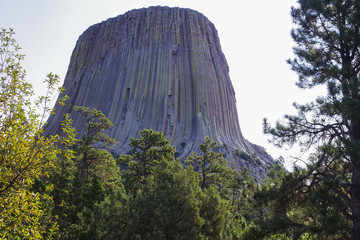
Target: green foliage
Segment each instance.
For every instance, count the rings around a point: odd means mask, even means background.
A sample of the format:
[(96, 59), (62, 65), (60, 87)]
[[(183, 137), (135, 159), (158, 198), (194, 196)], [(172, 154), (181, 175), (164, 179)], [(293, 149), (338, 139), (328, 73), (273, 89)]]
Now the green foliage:
[(85, 178), (88, 177), (91, 166), (92, 165), (96, 164), (97, 156), (98, 153), (95, 147), (95, 144), (98, 148), (103, 147), (109, 147), (116, 144), (116, 141), (105, 134), (104, 131), (109, 129), (113, 127), (112, 122), (100, 111), (96, 109), (89, 109), (88, 107), (76, 106), (73, 109), (81, 114), (85, 123), (84, 128), (85, 130), (81, 140), (78, 141), (78, 152), (82, 154), (80, 162), (81, 162), (80, 181), (81, 185), (83, 183)]
[(90, 225), (92, 239), (124, 239), (122, 237), (128, 228), (128, 223), (132, 217), (129, 213), (129, 200), (128, 196), (125, 191), (121, 184), (112, 194), (108, 194), (102, 202), (95, 204), (94, 217)]
[[(114, 169), (110, 168), (116, 161), (112, 158), (113, 161), (108, 164), (105, 163), (101, 165), (104, 169), (110, 169), (110, 171), (104, 178), (103, 176), (94, 174), (81, 184), (79, 180), (79, 169), (73, 170), (73, 164), (70, 169), (73, 175), (67, 181), (59, 182), (59, 179), (53, 179), (54, 191), (52, 191), (55, 206), (52, 213), (56, 218), (58, 220), (61, 239), (92, 239), (98, 226), (94, 227), (94, 223), (95, 219), (98, 220), (97, 215), (101, 216), (97, 207), (106, 199), (110, 197), (108, 196), (116, 193), (121, 186), (118, 172), (114, 175)], [(60, 186), (65, 186), (65, 189), (61, 189)]]
[(235, 153), (236, 156), (246, 161), (248, 161), (255, 164), (260, 165), (262, 164), (261, 160), (260, 160), (255, 152), (254, 151), (252, 155), (251, 153), (251, 155), (244, 151), (242, 151), (236, 150)]
[[(3, 31), (1, 37), (3, 46), (1, 50), (0, 129), (0, 162), (1, 166), (0, 185), (0, 237), (6, 239), (200, 239), (240, 239), (244, 220), (234, 216), (236, 214), (245, 214), (245, 207), (241, 206), (241, 198), (250, 193), (245, 189), (251, 182), (247, 172), (230, 171), (221, 153), (215, 153), (216, 143), (208, 138), (200, 146), (201, 156), (193, 154), (188, 160), (192, 165), (184, 169), (179, 160), (175, 160), (175, 149), (161, 132), (144, 129), (139, 139), (131, 138), (132, 155), (123, 155), (117, 160), (123, 168), (121, 171), (112, 155), (108, 151), (101, 149), (117, 143), (103, 132), (113, 125), (99, 110), (74, 106), (74, 110), (80, 113), (84, 121), (84, 134), (80, 140), (75, 140), (75, 130), (71, 127), (72, 121), (67, 114), (62, 124), (63, 134), (46, 138), (42, 136), (44, 120), (49, 114), (55, 114), (50, 107), (51, 94), (55, 92), (55, 85), (60, 81), (57, 75), (49, 74), (45, 82), (49, 88), (46, 96), (40, 97), (33, 108), (30, 98), (33, 94), (30, 85), (24, 79), (25, 73), (19, 63), (23, 56), (16, 53), (19, 49), (12, 37), (12, 31)], [(40, 108), (44, 111), (40, 114), (36, 113)], [(59, 102), (64, 104), (65, 98)], [(193, 166), (200, 172), (194, 171)]]
[(84, 126), (85, 132), (80, 141), (79, 145), (85, 148), (88, 148), (95, 144), (99, 147), (108, 147), (116, 144), (116, 141), (108, 136), (103, 132), (113, 127), (112, 122), (99, 110), (81, 106), (74, 106), (73, 110), (80, 113), (83, 118), (84, 122)]
[[(109, 216), (118, 216), (118, 212), (109, 211), (109, 208), (117, 209), (117, 206), (121, 206), (122, 202), (118, 202), (117, 198), (122, 196), (123, 188), (120, 177), (120, 172), (115, 160), (110, 153), (105, 150), (98, 149), (93, 151), (93, 155), (95, 164), (89, 166), (87, 177), (80, 184), (80, 177), (81, 165), (75, 165), (74, 162), (66, 164), (61, 171), (57, 172), (51, 182), (54, 186), (54, 191), (52, 191), (55, 206), (52, 214), (57, 218), (59, 225), (59, 231), (62, 239), (97, 239), (101, 237), (109, 226), (105, 222)], [(112, 224), (116, 225), (114, 218)]]
[(158, 165), (164, 158), (170, 161), (174, 161), (175, 147), (171, 146), (169, 141), (161, 132), (157, 132), (153, 130), (145, 129), (140, 132), (141, 136), (139, 139), (131, 138), (130, 144), (128, 145), (132, 147), (131, 153), (133, 154), (129, 155), (125, 154), (120, 157), (118, 161), (126, 170), (123, 170), (123, 174), (125, 181), (124, 183), (127, 191), (131, 191), (134, 196), (137, 191), (141, 186), (147, 182), (147, 178), (151, 175)]
[(201, 233), (200, 229), (203, 223), (202, 219), (199, 212), (199, 202), (198, 195), (202, 193), (198, 185), (198, 179), (195, 173), (190, 169), (183, 170), (179, 161), (169, 161), (164, 158), (158, 165), (152, 176), (148, 178), (148, 183), (140, 193), (136, 197), (130, 206), (131, 216), (133, 216), (130, 221), (129, 226), (124, 239), (134, 239), (139, 236), (142, 239), (200, 239)]
[[(117, 143), (105, 134), (106, 130), (112, 127), (112, 123), (99, 110), (74, 106), (74, 110), (80, 113), (84, 121), (84, 133), (80, 140), (75, 139), (75, 129), (71, 128), (72, 120), (66, 114), (62, 124), (63, 134), (46, 138), (42, 137), (44, 120), (50, 114), (55, 114), (50, 107), (51, 96), (57, 89), (53, 86), (60, 81), (57, 75), (49, 74), (45, 81), (49, 89), (46, 95), (35, 102), (36, 111), (30, 99), (33, 95), (30, 85), (24, 79), (25, 74), (19, 62), (24, 57), (16, 52), (20, 49), (12, 38), (13, 32), (3, 30), (1, 37), (3, 47), (1, 51), (0, 128), (0, 162), (1, 166), (0, 185), (0, 238), (9, 239), (194, 239), (241, 239), (251, 211), (248, 204), (243, 201), (247, 196), (252, 196), (254, 181), (246, 170), (238, 171), (228, 169), (222, 153), (216, 152), (217, 144), (207, 137), (204, 143), (200, 145), (201, 156), (194, 153), (186, 162), (191, 163), (185, 170), (179, 160), (175, 160), (175, 147), (171, 146), (169, 140), (160, 132), (144, 129), (138, 139), (132, 138), (130, 144), (132, 148), (131, 154), (123, 155), (116, 162), (113, 156), (103, 149)], [(59, 102), (64, 105), (65, 97)], [(43, 112), (37, 113), (41, 108)]]
[[(298, 0), (298, 7), (293, 7), (291, 13), (294, 22), (298, 27), (292, 31), (292, 36), (297, 45), (294, 49), (295, 58), (288, 61), (292, 68), (299, 76), (297, 84), (300, 88), (306, 89), (325, 84), (327, 88), (327, 96), (320, 96), (313, 102), (306, 104), (294, 104), (299, 114), (285, 116), (285, 120), (277, 123), (273, 128), (264, 120), (264, 132), (272, 135), (274, 143), (279, 146), (286, 144), (292, 145), (298, 143), (306, 149), (315, 146), (316, 150), (312, 155), (305, 169), (296, 168), (293, 173), (285, 175), (282, 181), (269, 188), (269, 193), (276, 192), (280, 203), (273, 206), (275, 213), (281, 212), (271, 217), (271, 221), (278, 217), (282, 217), (284, 224), (278, 224), (277, 231), (293, 232), (294, 236), (299, 237), (301, 232), (307, 232), (314, 235), (318, 239), (359, 239), (360, 233), (360, 174), (360, 96), (359, 92), (360, 52), (360, 34), (359, 30), (360, 20), (360, 2), (353, 0), (345, 1), (329, 0)], [(295, 215), (297, 219), (291, 218)]]
[(235, 153), (236, 156), (245, 160), (246, 161), (250, 161), (251, 159), (251, 155), (250, 155), (247, 153), (243, 151), (236, 150)]
[(246, 239), (259, 239), (271, 236), (276, 233), (280, 235), (285, 234), (284, 236), (291, 236), (295, 239), (300, 236), (305, 227), (302, 223), (302, 210), (300, 205), (295, 201), (299, 200), (300, 201), (305, 199), (296, 199), (300, 196), (298, 191), (294, 190), (300, 188), (306, 181), (299, 182), (294, 173), (287, 173), (283, 167), (279, 165), (275, 165), (268, 173), (268, 178), (259, 186), (254, 191), (253, 196), (252, 207), (255, 211), (253, 213), (252, 223), (246, 235)]
[(254, 201), (253, 196), (256, 186), (254, 178), (250, 175), (250, 171), (246, 168), (244, 168), (240, 171), (232, 170), (229, 176), (227, 185), (228, 191), (229, 200), (231, 201), (231, 210), (234, 216), (234, 218), (238, 218), (242, 223), (246, 225), (246, 222), (254, 219), (254, 215), (256, 215), (255, 211), (251, 205)]
[(201, 230), (204, 236), (205, 236), (209, 239), (219, 239), (222, 235), (224, 231), (226, 218), (229, 213), (227, 207), (227, 202), (223, 199), (221, 197), (218, 191), (212, 186), (205, 189), (203, 196), (201, 210), (200, 214), (204, 220), (204, 223)]
[(223, 154), (220, 152), (214, 152), (217, 147), (217, 143), (212, 140), (208, 137), (206, 137), (204, 143), (199, 146), (202, 155), (198, 155), (198, 154), (194, 152), (187, 158), (186, 163), (190, 164), (194, 167), (195, 171), (199, 171), (201, 178), (201, 187), (202, 191), (211, 186), (212, 185), (222, 188), (224, 184), (228, 169), (226, 165), (227, 161), (223, 158)]
[(253, 196), (252, 207), (255, 211), (245, 235), (245, 239), (253, 239), (270, 238), (275, 236), (285, 236), (294, 239), (328, 239), (351, 238), (346, 229), (348, 222), (340, 210), (346, 209), (346, 205), (339, 195), (324, 181), (313, 182), (313, 175), (304, 169), (297, 168), (292, 172), (286, 172), (280, 165), (275, 165), (270, 171), (268, 175), (268, 179), (256, 188)]
[(0, 167), (1, 171), (0, 178), (0, 238), (39, 239), (45, 237), (51, 238), (56, 231), (58, 224), (47, 219), (48, 210), (44, 203), (51, 202), (51, 198), (46, 194), (52, 187), (47, 185), (42, 192), (31, 192), (34, 180), (40, 178), (47, 178), (53, 167), (57, 155), (62, 153), (65, 158), (71, 157), (71, 152), (61, 150), (60, 145), (71, 145), (75, 139), (67, 118), (63, 123), (64, 137), (54, 136), (45, 139), (42, 135), (43, 116), (52, 110), (43, 104), (44, 108), (43, 114), (37, 114), (35, 109), (46, 102), (44, 98), (48, 99), (55, 90), (55, 86), (58, 82), (58, 76), (49, 74), (47, 80), (48, 94), (37, 101), (35, 107), (31, 100), (33, 96), (32, 85), (25, 80), (26, 71), (20, 66), (24, 56), (19, 53), (20, 48), (13, 37), (15, 33), (11, 30), (1, 29), (0, 36), (0, 148)]

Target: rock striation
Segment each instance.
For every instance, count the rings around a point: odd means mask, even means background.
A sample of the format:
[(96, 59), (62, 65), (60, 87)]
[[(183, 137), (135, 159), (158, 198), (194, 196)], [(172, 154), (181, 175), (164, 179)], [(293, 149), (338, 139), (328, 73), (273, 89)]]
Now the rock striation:
[(178, 156), (183, 159), (193, 151), (198, 151), (199, 144), (208, 136), (219, 143), (231, 167), (236, 168), (248, 167), (258, 179), (264, 178), (267, 169), (273, 164), (273, 160), (263, 148), (246, 141), (241, 132), (237, 116), (235, 93), (229, 75), (229, 68), (221, 48), (216, 28), (204, 15), (189, 9), (162, 7), (152, 7), (134, 10), (91, 26), (80, 36), (73, 51), (63, 87), (70, 98), (64, 107), (55, 106), (56, 115), (51, 115), (45, 128), (45, 134), (57, 133), (64, 113), (71, 113), (80, 137), (83, 132), (79, 116), (72, 112), (72, 107), (77, 105), (100, 109), (113, 123), (115, 127), (107, 133), (119, 142), (113, 151), (119, 154), (128, 152), (130, 137), (138, 137), (141, 129), (148, 128), (163, 132), (177, 149)]

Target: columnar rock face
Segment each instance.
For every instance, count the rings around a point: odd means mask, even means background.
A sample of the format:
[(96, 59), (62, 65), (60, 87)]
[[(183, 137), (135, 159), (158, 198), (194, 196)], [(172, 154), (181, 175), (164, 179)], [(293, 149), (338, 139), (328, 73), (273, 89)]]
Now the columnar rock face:
[[(188, 9), (161, 7), (151, 7), (146, 9), (133, 10), (127, 13), (92, 26), (81, 35), (72, 54), (64, 85), (67, 94), (70, 98), (65, 107), (56, 107), (56, 115), (51, 116), (45, 130), (47, 134), (57, 132), (64, 113), (72, 113), (72, 107), (78, 105), (99, 109), (113, 122), (114, 128), (107, 133), (118, 141), (118, 145), (112, 150), (119, 154), (128, 152), (130, 137), (138, 137), (140, 130), (147, 128), (163, 132), (177, 149), (178, 156), (183, 159), (193, 151), (198, 151), (199, 144), (208, 136), (219, 143), (231, 167), (236, 168), (247, 166), (259, 179), (263, 178), (266, 171), (273, 162), (272, 158), (260, 147), (250, 143), (243, 137), (239, 126), (236, 106), (235, 93), (229, 75), (229, 68), (221, 48), (217, 32), (213, 24), (203, 15), (195, 11)], [(80, 117), (73, 113), (74, 125), (81, 135), (83, 131)], [(256, 153), (260, 160), (256, 161), (246, 160), (242, 152)]]

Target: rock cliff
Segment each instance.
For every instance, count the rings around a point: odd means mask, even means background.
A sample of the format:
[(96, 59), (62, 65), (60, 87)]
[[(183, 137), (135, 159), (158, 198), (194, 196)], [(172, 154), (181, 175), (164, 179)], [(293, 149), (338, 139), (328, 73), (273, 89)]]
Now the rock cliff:
[[(51, 116), (45, 129), (46, 134), (57, 132), (64, 113), (72, 112), (72, 107), (77, 105), (100, 109), (113, 122), (114, 128), (107, 133), (118, 141), (118, 145), (112, 150), (119, 154), (127, 152), (130, 137), (138, 137), (140, 129), (149, 128), (163, 132), (177, 149), (178, 156), (183, 159), (193, 151), (198, 151), (198, 145), (208, 136), (219, 143), (231, 167), (236, 168), (246, 166), (253, 172), (257, 179), (263, 178), (267, 169), (273, 164), (272, 158), (260, 147), (249, 142), (243, 137), (240, 129), (236, 107), (235, 93), (229, 75), (229, 68), (221, 48), (217, 32), (214, 26), (204, 15), (189, 9), (162, 7), (150, 7), (150, 8), (134, 10), (92, 26), (80, 36), (73, 51), (64, 84), (69, 99), (66, 106), (55, 108), (57, 114)], [(75, 127), (82, 134), (81, 122), (78, 115), (72, 113)]]

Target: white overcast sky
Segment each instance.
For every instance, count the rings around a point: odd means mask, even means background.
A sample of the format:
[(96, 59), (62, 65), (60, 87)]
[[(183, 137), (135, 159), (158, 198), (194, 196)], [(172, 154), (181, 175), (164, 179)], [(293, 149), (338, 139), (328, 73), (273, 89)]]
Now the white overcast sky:
[(22, 48), (22, 52), (26, 55), (23, 65), (28, 74), (27, 78), (35, 87), (36, 92), (41, 94), (43, 89), (42, 83), (47, 73), (52, 72), (58, 74), (63, 79), (66, 74), (71, 54), (78, 38), (89, 26), (124, 13), (132, 9), (158, 5), (165, 6), (190, 8), (198, 11), (205, 15), (217, 28), (222, 48), (230, 68), (230, 76), (235, 89), (240, 126), (243, 134), (249, 141), (265, 147), (275, 159), (280, 155), (286, 158), (289, 166), (291, 161), (289, 154), (295, 152), (276, 148), (267, 142), (269, 137), (262, 133), (262, 121), (265, 116), (273, 124), (277, 119), (281, 119), (284, 114), (294, 112), (291, 104), (295, 101), (303, 103), (313, 99), (315, 95), (303, 90), (298, 89), (295, 85), (297, 76), (285, 61), (293, 56), (292, 49), (294, 44), (290, 36), (290, 31), (293, 26), (290, 14), (291, 6), (296, 5), (296, 0), (188, 0), (18, 0), (0, 0), (0, 28), (13, 28), (16, 33), (15, 37)]

